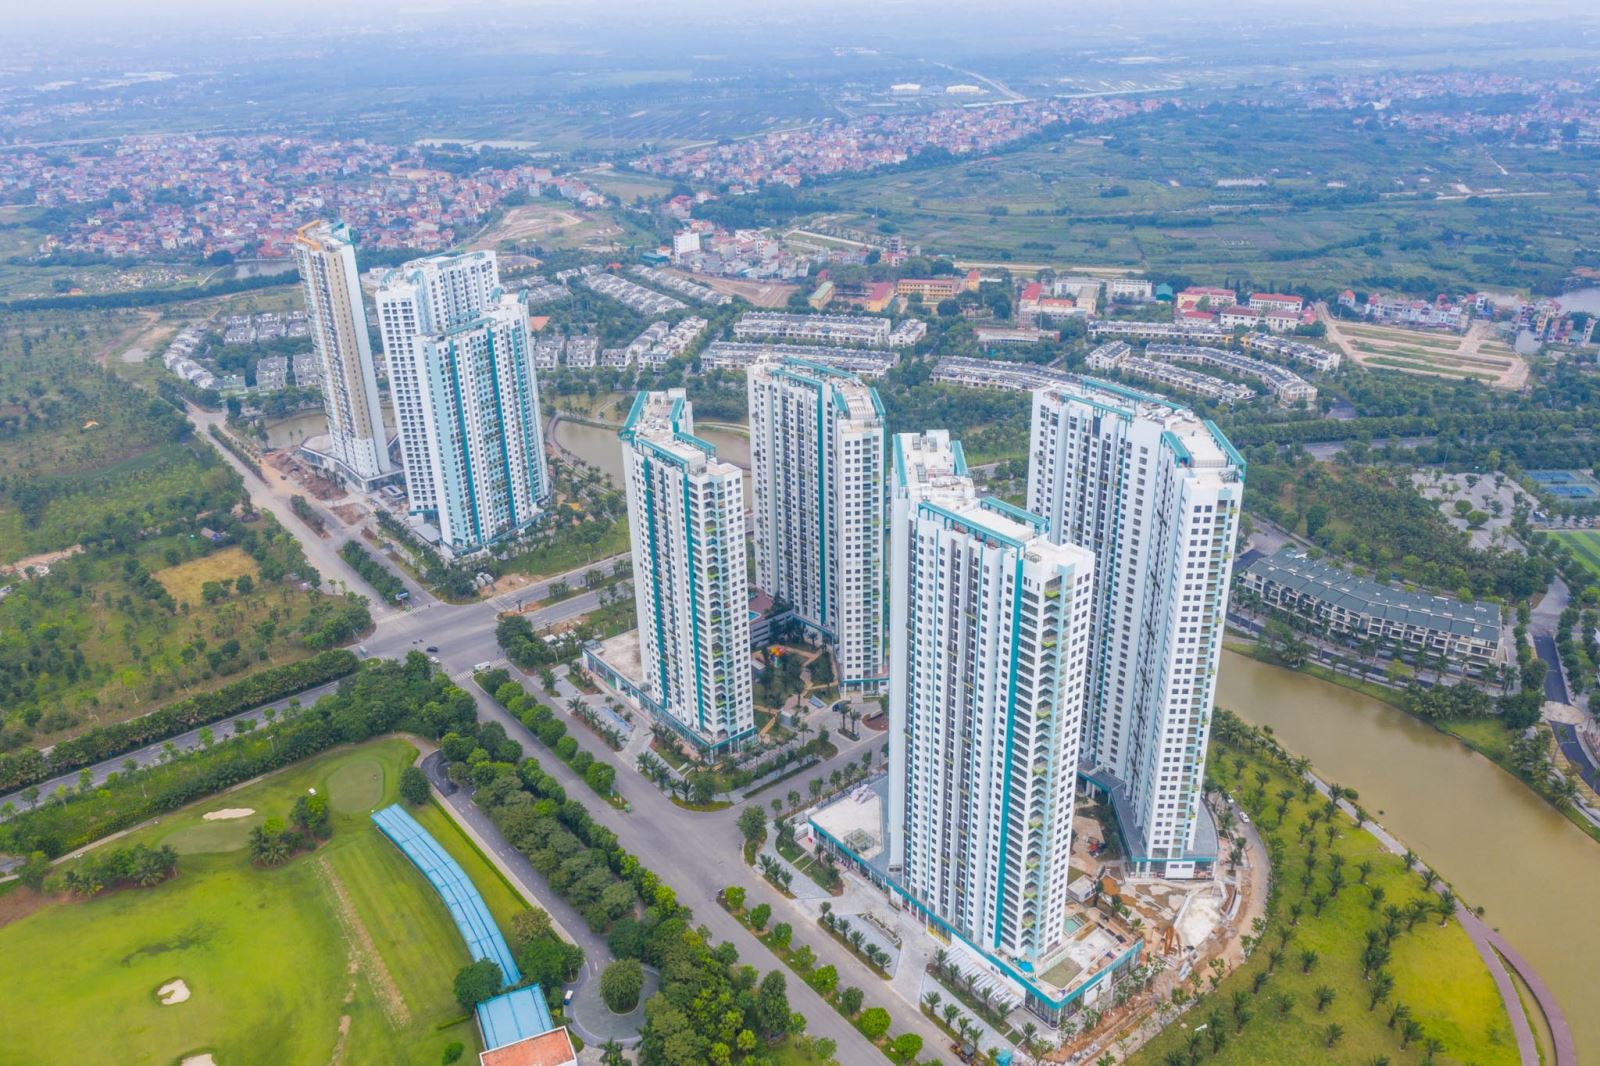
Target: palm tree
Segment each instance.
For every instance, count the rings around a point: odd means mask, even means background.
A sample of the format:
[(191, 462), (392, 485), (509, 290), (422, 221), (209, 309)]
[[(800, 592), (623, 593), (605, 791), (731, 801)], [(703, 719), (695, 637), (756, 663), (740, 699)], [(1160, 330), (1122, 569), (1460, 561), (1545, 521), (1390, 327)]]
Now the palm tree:
[(1341, 1040), (1344, 1033), (1343, 1027), (1337, 1023), (1333, 1023), (1328, 1026), (1325, 1036), (1325, 1046), (1331, 1049)]
[(1322, 1013), (1336, 999), (1336, 993), (1332, 988), (1326, 985), (1319, 985), (1313, 993), (1318, 1013)]
[(1454, 914), (1456, 906), (1456, 899), (1452, 891), (1447, 888), (1440, 892), (1434, 904), (1434, 908), (1440, 919), (1440, 925), (1443, 926), (1447, 924), (1450, 917)]
[(954, 1026), (955, 1019), (960, 1012), (959, 1006), (954, 1003), (949, 1003), (943, 1007), (942, 1015), (947, 1025)]
[(1309, 974), (1320, 958), (1319, 953), (1314, 950), (1308, 948), (1301, 951), (1299, 958), (1302, 966), (1302, 974)]
[(1411, 1042), (1420, 1038), (1423, 1034), (1422, 1025), (1413, 1019), (1407, 1018), (1401, 1024), (1401, 1050), (1406, 1050)]
[(936, 991), (928, 993), (924, 998), (923, 1003), (926, 1010), (930, 1013), (936, 1013), (943, 997)]

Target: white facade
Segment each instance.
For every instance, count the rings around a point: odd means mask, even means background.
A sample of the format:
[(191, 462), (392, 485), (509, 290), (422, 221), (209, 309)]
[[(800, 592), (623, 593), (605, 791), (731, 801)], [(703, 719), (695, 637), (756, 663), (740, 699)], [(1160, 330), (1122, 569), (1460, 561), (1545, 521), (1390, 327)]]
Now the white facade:
[(1048, 520), (1051, 537), (1093, 549), (1096, 559), (1094, 625), (1085, 708), (1083, 753), (1093, 781), (1123, 790), (1121, 809), (1134, 823), (1122, 826), (1135, 869), (1178, 877), (1193, 874), (1198, 829), (1205, 761), (1245, 464), (1214, 425), (1165, 400), (1106, 384), (1087, 381), (1037, 391), (1033, 400), (1028, 505)]
[(1090, 551), (1049, 541), (1039, 517), (976, 494), (960, 449), (944, 431), (895, 435), (891, 503), (889, 872), (919, 903), (983, 950), (1033, 964), (1064, 942), (1071, 837), (1095, 567)]
[(418, 361), (422, 338), (437, 335), (477, 317), (488, 305), (499, 286), (497, 259), (492, 251), (457, 255), (438, 255), (415, 260), (384, 274), (376, 294), (377, 317), (390, 380), (391, 397), (398, 428), (411, 512), (432, 517), (438, 510), (438, 492), (427, 442), (430, 436), (420, 388), (424, 373)]
[(701, 749), (719, 751), (750, 736), (754, 727), (742, 470), (717, 458), (714, 447), (694, 436), (692, 409), (682, 389), (639, 394), (621, 434), (632, 543), (643, 687), (662, 709), (668, 724)]
[(885, 416), (875, 391), (853, 376), (799, 359), (759, 362), (747, 373), (754, 497), (757, 586), (777, 599), (787, 602), (807, 625), (824, 633), (831, 644), (840, 683), (848, 688), (876, 690), (884, 681), (884, 508)]
[(365, 486), (394, 472), (388, 453), (388, 438), (381, 408), (355, 256), (353, 236), (343, 223), (313, 222), (298, 229), (292, 249), (302, 283), (309, 334), (321, 373), (321, 385), (329, 440), (325, 451), (345, 476)]

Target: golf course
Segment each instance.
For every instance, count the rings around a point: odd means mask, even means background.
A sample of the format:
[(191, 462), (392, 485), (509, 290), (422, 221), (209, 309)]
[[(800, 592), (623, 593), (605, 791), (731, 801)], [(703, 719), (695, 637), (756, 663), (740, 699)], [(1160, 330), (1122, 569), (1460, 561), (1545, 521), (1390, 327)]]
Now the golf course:
[[(418, 754), (411, 742), (391, 737), (337, 750), (175, 812), (115, 843), (171, 846), (181, 855), (176, 876), (152, 888), (125, 888), (83, 901), (55, 895), (41, 902), (17, 887), (0, 898), (0, 954), (11, 977), (0, 1006), (8, 1062), (93, 1061), (230, 1066), (266, 1062), (293, 1064), (439, 1062), (446, 1046), (459, 1040), (472, 1061), (478, 1034), (452, 996), (453, 975), (468, 961), (466, 948), (437, 893), (370, 821), (370, 811), (398, 800), (399, 774)], [(313, 791), (330, 801), (332, 838), (274, 868), (250, 860), (249, 833), (268, 818), (285, 818), (296, 799)], [(524, 904), (440, 809), (429, 805), (415, 812), (480, 887), (499, 924)]]

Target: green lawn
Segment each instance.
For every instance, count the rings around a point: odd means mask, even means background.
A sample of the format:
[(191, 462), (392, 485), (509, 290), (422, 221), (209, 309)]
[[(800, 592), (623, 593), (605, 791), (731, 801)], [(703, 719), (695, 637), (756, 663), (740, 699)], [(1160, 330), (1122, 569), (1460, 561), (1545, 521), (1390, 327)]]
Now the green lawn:
[[(137, 842), (171, 843), (184, 852), (178, 877), (154, 889), (120, 891), (89, 901), (53, 903), (0, 930), (0, 958), (28, 961), (28, 976), (0, 999), (0, 1027), (14, 1062), (57, 1062), (64, 1046), (86, 1060), (166, 1064), (200, 1050), (213, 1051), (220, 1066), (262, 1061), (265, 1048), (274, 1063), (323, 1066), (334, 1059), (343, 1017), (349, 1017), (343, 1062), (438, 1062), (446, 1044), (459, 1039), (474, 1052), (475, 1031), (452, 999), (454, 971), (467, 961), (465, 947), (443, 904), (422, 876), (369, 821), (370, 809), (395, 800), (399, 771), (416, 756), (410, 743), (391, 738), (333, 752), (238, 790), (202, 801), (132, 835)], [(329, 798), (335, 812), (332, 840), (276, 869), (256, 868), (245, 855), (249, 827), (264, 816), (286, 814), (295, 797), (314, 787)], [(510, 916), (508, 889), (452, 829), (443, 811), (429, 808), (419, 817), (462, 863), (502, 922)], [(187, 982), (193, 998), (179, 1006), (160, 1006), (154, 991), (173, 977)], [(251, 808), (256, 818), (206, 823), (201, 815), (226, 808)], [(352, 934), (359, 946), (356, 972), (350, 972)]]
[[(1318, 861), (1309, 890), (1301, 885), (1307, 848), (1297, 829), (1321, 798), (1308, 805), (1297, 790), (1280, 825), (1277, 792), (1295, 784), (1282, 766), (1228, 743), (1216, 741), (1208, 773), (1257, 811), (1256, 824), (1265, 836), (1278, 836), (1284, 848), (1273, 877), (1277, 892), (1273, 920), (1261, 947), (1184, 1018), (1190, 1028), (1173, 1025), (1131, 1060), (1144, 1066), (1163, 1064), (1170, 1053), (1181, 1051), (1193, 1026), (1208, 1022), (1213, 1009), (1221, 1012), (1227, 1035), (1220, 1052), (1212, 1056), (1209, 1032), (1203, 1038), (1206, 1061), (1237, 1064), (1319, 1062), (1367, 1064), (1382, 1054), (1397, 1064), (1422, 1060), (1422, 1039), (1433, 1038), (1444, 1046), (1434, 1062), (1492, 1066), (1519, 1062), (1508, 1016), (1488, 971), (1463, 930), (1453, 921), (1443, 926), (1432, 912), (1408, 931), (1402, 918), (1386, 968), (1395, 981), (1391, 999), (1369, 1011), (1370, 982), (1362, 977), (1360, 962), (1367, 931), (1384, 925), (1383, 909), (1426, 897), (1420, 880), (1342, 813), (1334, 816), (1339, 831), (1331, 850), (1345, 857), (1346, 884), (1317, 917), (1309, 900), (1329, 892), (1330, 859), (1321, 821), (1313, 832)], [(1403, 1002), (1426, 1034), (1401, 1053), (1399, 1032), (1388, 1027), (1389, 1005)], [(1290, 909), (1297, 903), (1304, 909), (1275, 968), (1269, 953), (1280, 945), (1278, 931), (1290, 929)], [(1236, 1023), (1231, 1000), (1235, 992), (1243, 993), (1248, 1018), (1242, 1027)], [(1324, 1012), (1316, 1010), (1315, 989), (1325, 985), (1337, 995)], [(1319, 954), (1310, 974), (1302, 973), (1301, 951)], [(1344, 1033), (1331, 1050), (1326, 1044), (1329, 1026), (1340, 1025)], [(1374, 887), (1384, 890), (1383, 906), (1376, 911), (1369, 906)], [(1366, 886), (1357, 883), (1362, 862), (1374, 864)], [(1250, 991), (1256, 974), (1272, 969), (1259, 993)], [(1287, 1013), (1280, 1011), (1279, 998), (1285, 994), (1295, 997)], [(1268, 776), (1256, 800), (1258, 772)]]
[(1600, 577), (1600, 531), (1584, 530), (1560, 531), (1546, 531), (1549, 536), (1556, 538), (1570, 549), (1575, 559), (1586, 569)]

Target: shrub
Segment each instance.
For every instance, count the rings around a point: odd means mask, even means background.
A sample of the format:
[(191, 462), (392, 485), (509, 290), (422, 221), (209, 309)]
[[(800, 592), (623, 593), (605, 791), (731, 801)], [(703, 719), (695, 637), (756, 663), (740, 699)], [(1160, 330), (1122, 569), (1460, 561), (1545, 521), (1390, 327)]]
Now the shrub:
[(445, 1047), (441, 1061), (444, 1066), (448, 1066), (458, 1061), (462, 1056), (465, 1050), (464, 1044), (459, 1041), (453, 1041)]
[(625, 958), (611, 963), (601, 975), (601, 994), (608, 1007), (615, 1013), (624, 1014), (634, 1010), (638, 1004), (643, 985), (642, 965), (637, 959)]

